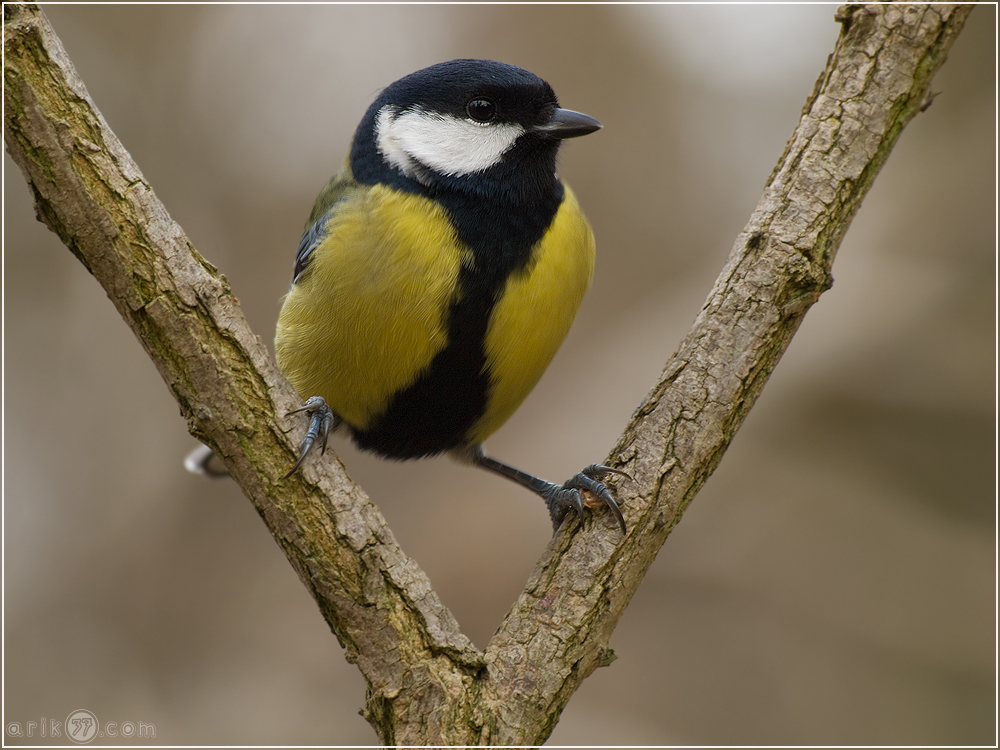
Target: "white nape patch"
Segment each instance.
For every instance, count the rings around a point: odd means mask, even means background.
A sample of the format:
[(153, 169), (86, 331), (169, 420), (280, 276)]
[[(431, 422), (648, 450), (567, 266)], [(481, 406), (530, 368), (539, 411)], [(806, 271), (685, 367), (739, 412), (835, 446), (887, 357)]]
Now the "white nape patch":
[(482, 171), (498, 163), (504, 154), (525, 131), (521, 126), (514, 124), (486, 124), (420, 109), (409, 109), (402, 113), (393, 105), (387, 105), (378, 112), (375, 131), (378, 148), (387, 161), (399, 169), (407, 176), (427, 183), (426, 169), (447, 176), (460, 176)]

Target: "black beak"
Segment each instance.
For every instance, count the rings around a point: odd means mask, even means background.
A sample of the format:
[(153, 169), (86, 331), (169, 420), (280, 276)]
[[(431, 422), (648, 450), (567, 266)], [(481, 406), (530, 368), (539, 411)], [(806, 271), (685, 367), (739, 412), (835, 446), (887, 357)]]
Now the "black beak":
[(601, 123), (589, 116), (575, 111), (564, 109), (555, 109), (549, 121), (534, 127), (534, 131), (546, 134), (559, 139), (563, 139), (581, 136), (594, 132), (602, 127)]

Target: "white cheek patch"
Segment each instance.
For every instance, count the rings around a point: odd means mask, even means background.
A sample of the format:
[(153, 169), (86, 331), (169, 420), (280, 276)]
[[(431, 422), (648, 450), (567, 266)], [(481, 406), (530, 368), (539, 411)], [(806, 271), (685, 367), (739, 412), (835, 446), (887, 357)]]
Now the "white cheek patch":
[(389, 163), (395, 166), (408, 176), (420, 179), (421, 167), (443, 175), (460, 176), (482, 171), (498, 163), (504, 154), (525, 131), (521, 126), (514, 124), (480, 124), (473, 121), (418, 109), (399, 113), (397, 107), (387, 106), (379, 111), (376, 123), (376, 139), (379, 150)]

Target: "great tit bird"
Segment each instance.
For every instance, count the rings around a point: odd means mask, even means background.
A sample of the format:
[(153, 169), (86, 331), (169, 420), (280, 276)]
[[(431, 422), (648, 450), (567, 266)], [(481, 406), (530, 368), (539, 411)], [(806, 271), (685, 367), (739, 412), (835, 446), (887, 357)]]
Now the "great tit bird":
[(342, 170), (323, 188), (310, 215), (296, 253), (290, 290), (283, 303), (274, 340), (279, 367), (307, 404), (294, 412), (309, 412), (311, 422), (291, 475), (315, 445), (324, 449), (329, 431), (345, 429), (360, 448), (398, 461), (446, 453), (519, 483), (544, 498), (556, 530), (568, 512), (607, 505), (625, 532), (621, 510), (601, 479), (618, 470), (592, 464), (561, 486), (532, 476), (486, 455), (481, 444), (511, 416), (537, 382), (566, 335), (592, 277), (595, 254), (594, 237), (572, 191), (556, 174), (556, 155), (562, 140), (595, 132), (602, 124), (587, 115), (561, 108), (548, 83), (521, 68), (492, 61), (463, 59), (433, 65), (400, 79), (383, 90), (361, 119)]

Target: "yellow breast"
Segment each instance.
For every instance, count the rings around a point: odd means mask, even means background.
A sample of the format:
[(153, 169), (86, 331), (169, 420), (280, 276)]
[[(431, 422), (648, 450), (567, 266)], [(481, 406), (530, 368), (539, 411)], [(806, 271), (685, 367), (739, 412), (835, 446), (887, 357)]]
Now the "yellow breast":
[(354, 427), (363, 428), (382, 411), (390, 397), (413, 381), (447, 343), (446, 312), (455, 291), (462, 253), (444, 211), (434, 201), (379, 185), (348, 190), (326, 228), (327, 238), (315, 249), (306, 274), (286, 296), (275, 335), (278, 364), (301, 396), (321, 395), (338, 415)]
[(507, 421), (538, 381), (567, 334), (592, 278), (595, 259), (595, 241), (590, 225), (581, 211), (574, 193), (565, 185), (565, 197), (550, 227), (532, 253), (532, 259), (524, 270), (511, 276), (491, 316), (485, 344), (491, 387), (487, 410), (467, 436), (468, 445), (480, 443)]
[[(432, 200), (379, 185), (345, 189), (325, 229), (325, 237), (311, 255), (308, 268), (285, 298), (277, 329), (276, 350), (279, 366), (302, 397), (319, 395), (355, 430), (367, 430), (385, 410), (393, 396), (414, 383), (449, 342), (449, 308), (463, 291), (457, 286), (461, 267), (474, 263), (471, 251), (460, 244), (444, 210)], [(548, 230), (532, 249), (528, 263), (506, 279), (491, 310), (480, 351), (484, 352), (488, 386), (483, 413), (472, 415), (471, 427), (442, 449), (480, 443), (508, 419), (538, 381), (568, 331), (593, 273), (595, 250), (592, 232), (569, 188)], [(431, 414), (449, 410), (448, 394), (437, 392)]]

